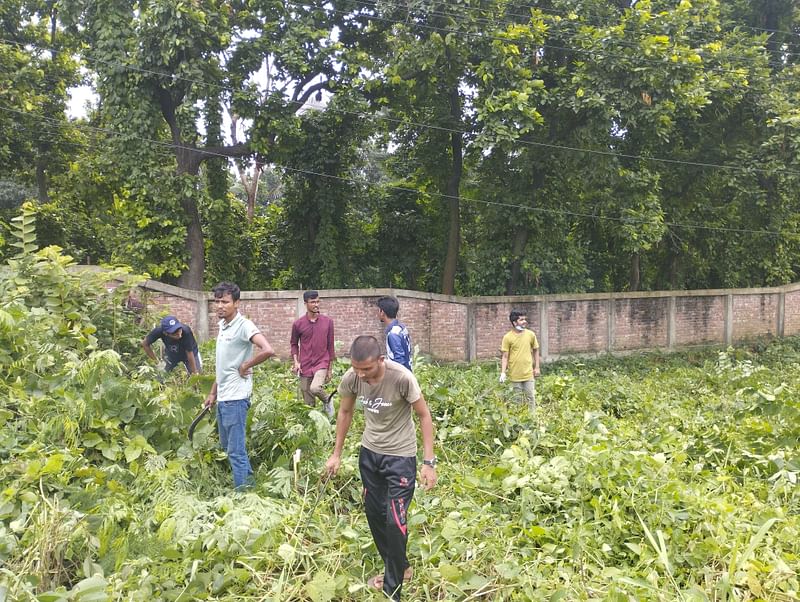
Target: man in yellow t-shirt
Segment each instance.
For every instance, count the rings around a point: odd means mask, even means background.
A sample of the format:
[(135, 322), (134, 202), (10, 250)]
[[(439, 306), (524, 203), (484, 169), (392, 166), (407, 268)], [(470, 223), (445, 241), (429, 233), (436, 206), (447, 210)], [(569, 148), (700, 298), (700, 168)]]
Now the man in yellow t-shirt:
[(509, 317), (513, 329), (504, 335), (501, 346), (502, 352), (500, 382), (505, 382), (507, 378), (511, 381), (515, 391), (521, 391), (527, 400), (530, 411), (535, 412), (535, 377), (540, 376), (540, 367), (539, 346), (537, 338), (533, 331), (527, 329), (527, 318), (525, 313), (517, 310), (511, 310)]

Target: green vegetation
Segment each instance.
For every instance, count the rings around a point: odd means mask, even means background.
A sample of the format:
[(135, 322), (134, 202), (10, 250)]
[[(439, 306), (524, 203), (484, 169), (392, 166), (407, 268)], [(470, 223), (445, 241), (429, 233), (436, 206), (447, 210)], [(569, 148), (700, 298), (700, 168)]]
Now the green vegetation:
[[(494, 366), (438, 366), (420, 361), (417, 371), (436, 420), (441, 482), (434, 491), (418, 493), (410, 515), (410, 557), (417, 572), (405, 591), (408, 600), (789, 601), (800, 593), (800, 493), (796, 482), (800, 467), (800, 340), (785, 340), (759, 349), (562, 362), (548, 366), (538, 383), (539, 413), (535, 420), (506, 399)], [(297, 399), (296, 384), (287, 364), (269, 362), (258, 370), (248, 441), (257, 470), (255, 491), (233, 494), (226, 460), (216, 449), (212, 422), (202, 422), (191, 445), (185, 434), (210, 378), (158, 382), (135, 346), (142, 333), (121, 309), (130, 275), (76, 271), (54, 247), (35, 252), (30, 213), (18, 219), (13, 235), (22, 248), (0, 272), (0, 599), (27, 601), (184, 600), (370, 600), (364, 580), (380, 568), (360, 506), (355, 436), (350, 437), (342, 472), (327, 484), (318, 477), (332, 444), (332, 426), (320, 412), (307, 410)], [(114, 274), (126, 283), (111, 292), (106, 285)], [(336, 367), (336, 382), (347, 366), (342, 361)]]
[[(0, 224), (17, 210), (22, 199), (38, 199), (42, 241), (61, 246), (81, 263), (124, 262), (156, 279), (199, 290), (223, 279), (236, 281), (243, 289), (389, 287), (471, 295), (772, 286), (800, 280), (800, 12), (792, 0), (625, 0), (450, 1), (342, 0), (157, 0), (121, 2), (86, 0), (4, 0), (0, 9)], [(73, 119), (65, 115), (69, 91), (80, 83), (92, 91), (94, 105)], [(11, 253), (0, 225), (0, 255)]]

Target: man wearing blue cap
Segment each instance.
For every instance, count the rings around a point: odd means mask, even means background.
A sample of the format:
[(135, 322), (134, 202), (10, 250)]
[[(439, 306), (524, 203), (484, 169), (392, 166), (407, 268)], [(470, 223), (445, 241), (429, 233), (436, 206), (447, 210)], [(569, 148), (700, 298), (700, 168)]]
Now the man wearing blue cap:
[(191, 328), (187, 325), (183, 324), (174, 316), (168, 315), (163, 318), (160, 323), (142, 340), (142, 346), (148, 357), (158, 363), (158, 359), (152, 348), (152, 344), (160, 338), (164, 344), (164, 351), (165, 371), (170, 372), (177, 364), (183, 362), (189, 374), (199, 373), (202, 366), (197, 343)]

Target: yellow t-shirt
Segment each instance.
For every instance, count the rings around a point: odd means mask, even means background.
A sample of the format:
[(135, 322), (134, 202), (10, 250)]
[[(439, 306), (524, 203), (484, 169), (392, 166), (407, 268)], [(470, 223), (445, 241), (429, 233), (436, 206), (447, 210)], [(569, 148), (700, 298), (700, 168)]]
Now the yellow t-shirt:
[(508, 354), (508, 364), (507, 373), (508, 377), (511, 382), (522, 382), (534, 379), (533, 370), (533, 350), (539, 349), (538, 341), (534, 332), (526, 329), (522, 331), (511, 330), (502, 338), (501, 351)]

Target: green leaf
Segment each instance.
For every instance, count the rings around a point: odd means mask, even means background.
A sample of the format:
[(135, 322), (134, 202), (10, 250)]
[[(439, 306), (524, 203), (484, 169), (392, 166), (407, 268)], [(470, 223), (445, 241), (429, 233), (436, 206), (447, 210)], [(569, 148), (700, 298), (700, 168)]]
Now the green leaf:
[(93, 448), (100, 444), (103, 440), (97, 433), (91, 432), (85, 435), (82, 442), (85, 447)]
[(72, 591), (72, 599), (76, 602), (106, 602), (111, 600), (111, 596), (105, 592), (109, 583), (102, 577), (98, 576), (94, 576), (78, 582)]
[(324, 571), (320, 571), (315, 574), (313, 578), (304, 588), (307, 595), (314, 602), (329, 602), (335, 599), (336, 595), (336, 590), (334, 581), (331, 575)]
[(50, 455), (41, 470), (41, 474), (53, 474), (60, 473), (63, 467), (65, 460), (65, 455), (58, 453)]
[(462, 570), (458, 567), (451, 564), (443, 563), (438, 566), (438, 569), (443, 579), (455, 583), (461, 578), (463, 574)]

